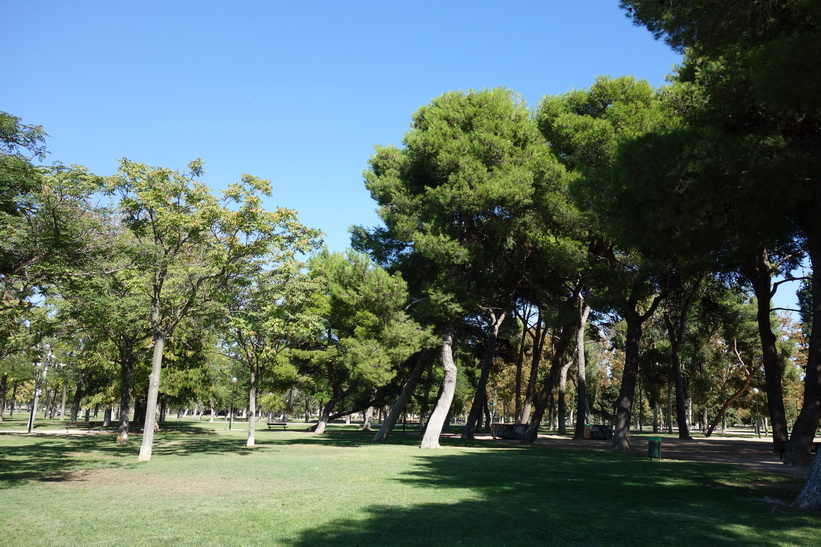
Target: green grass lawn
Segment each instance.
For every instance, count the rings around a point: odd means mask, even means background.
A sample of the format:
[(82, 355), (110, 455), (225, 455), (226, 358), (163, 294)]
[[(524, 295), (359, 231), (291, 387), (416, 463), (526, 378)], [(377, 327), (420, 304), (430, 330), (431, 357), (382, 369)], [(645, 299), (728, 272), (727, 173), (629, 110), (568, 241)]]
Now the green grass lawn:
[(116, 447), (112, 436), (0, 435), (0, 545), (338, 545), (689, 544), (821, 545), (821, 514), (807, 514), (773, 501), (791, 502), (804, 480), (714, 464), (664, 461), (587, 451), (569, 451), (497, 443), (444, 440), (442, 450), (422, 451), (416, 435), (393, 435), (388, 444), (372, 445), (370, 435), (342, 427), (320, 436), (295, 431), (257, 431), (257, 448), (244, 448), (245, 423), (228, 432), (225, 423), (172, 422), (156, 437), (153, 460), (137, 463), (139, 435), (130, 447)]

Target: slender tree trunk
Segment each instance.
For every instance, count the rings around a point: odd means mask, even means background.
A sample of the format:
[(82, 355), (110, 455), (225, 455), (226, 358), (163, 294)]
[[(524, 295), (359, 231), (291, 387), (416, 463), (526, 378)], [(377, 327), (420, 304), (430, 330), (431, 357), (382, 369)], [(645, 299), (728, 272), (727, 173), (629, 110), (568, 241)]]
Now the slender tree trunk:
[(251, 365), (250, 368), (249, 397), (248, 402), (249, 408), (248, 431), (246, 445), (248, 447), (255, 447), (256, 413), (256, 404), (259, 380), (262, 372), (259, 367), (255, 365)]
[(629, 451), (630, 445), (629, 434), (630, 420), (638, 370), (639, 352), (639, 343), (642, 336), (642, 319), (634, 309), (630, 309), (625, 315), (627, 326), (626, 348), (624, 368), (620, 392), (616, 404), (616, 409), (614, 433), (612, 447), (613, 451), (624, 452)]
[(442, 346), (442, 364), (444, 372), (444, 376), (441, 393), (436, 406), (428, 422), (421, 444), (421, 448), (440, 448), (439, 439), (450, 409), (455, 391), (457, 375), (457, 370), (453, 355), (454, 343), (454, 330), (452, 325), (448, 325), (443, 333)]
[(637, 287), (635, 287), (626, 303), (624, 315), (627, 326), (624, 369), (620, 391), (616, 404), (614, 431), (612, 443), (612, 450), (618, 452), (628, 452), (630, 447), (629, 432), (632, 408), (639, 364), (639, 345), (643, 332), (643, 323), (652, 316), (663, 298), (663, 295), (657, 295), (648, 309), (644, 314), (640, 314), (637, 309), (638, 303)]
[(566, 361), (566, 351), (573, 334), (575, 331), (571, 326), (566, 325), (559, 328), (558, 338), (554, 346), (554, 352), (551, 361), (551, 367), (545, 380), (543, 388), (536, 403), (535, 408), (522, 442), (533, 444), (538, 436), (538, 430), (549, 402), (560, 372)]
[(664, 320), (669, 341), (671, 345), (671, 360), (676, 397), (676, 415), (679, 433), (679, 439), (691, 440), (685, 405), (685, 393), (680, 356), (691, 308), (702, 282), (703, 276), (700, 276), (693, 284), (686, 296), (676, 321), (674, 325), (670, 312), (664, 313)]
[(766, 249), (760, 249), (756, 254), (753, 260), (752, 269), (753, 274), (750, 278), (757, 301), (757, 320), (759, 336), (762, 346), (766, 388), (769, 413), (772, 421), (773, 437), (774, 442), (788, 442), (788, 432), (783, 397), (783, 374), (776, 344), (777, 340), (776, 336), (773, 332), (771, 322), (772, 317), (771, 304), (773, 293), (771, 280), (772, 274), (769, 258)]
[(64, 383), (62, 387), (62, 391), (60, 411), (60, 415), (59, 420), (64, 422), (65, 416), (65, 412), (67, 397), (67, 383)]
[(373, 442), (381, 442), (387, 439), (410, 399), (425, 369), (429, 367), (435, 356), (435, 352), (430, 349), (426, 349), (419, 353), (415, 365), (402, 390), (399, 397), (392, 407), (390, 412), (383, 422), (373, 439)]
[(585, 329), (591, 309), (585, 298), (579, 298), (579, 328), (576, 334), (577, 391), (577, 398), (576, 421), (574, 434), (574, 438), (579, 439), (584, 439), (585, 426), (588, 422), (589, 408), (587, 397), (586, 378), (585, 335)]
[(120, 371), (121, 375), (120, 406), (118, 433), (116, 443), (119, 445), (127, 445), (129, 442), (129, 419), (131, 411), (131, 393), (133, 374), (133, 369), (135, 362), (135, 357), (131, 348), (124, 348), (120, 350)]
[(488, 378), (492, 366), (495, 353), (499, 330), (506, 316), (506, 312), (496, 309), (488, 311), (490, 318), (486, 339), (485, 352), (481, 372), (474, 399), (461, 438), (464, 439), (473, 439), (476, 425), (486, 401), (486, 390)]
[(153, 449), (153, 441), (155, 430), (157, 423), (157, 406), (164, 346), (165, 340), (165, 333), (157, 328), (154, 335), (154, 344), (152, 360), (152, 369), (149, 379), (149, 388), (146, 401), (146, 407), (145, 424), (143, 430), (143, 435), (139, 454), (138, 461), (150, 461)]
[(743, 384), (730, 398), (725, 401), (703, 435), (709, 438), (718, 424), (723, 421), (727, 410), (750, 386), (755, 376), (756, 368), (750, 369), (745, 366), (745, 370), (747, 370), (747, 376)]
[(558, 435), (567, 435), (566, 421), (567, 415), (566, 395), (567, 375), (570, 368), (573, 363), (573, 360), (568, 360), (561, 368), (559, 375), (558, 404)]
[(521, 317), (523, 325), (521, 334), (519, 350), (516, 362), (516, 369), (514, 401), (515, 416), (518, 418), (522, 415), (522, 380), (523, 368), (527, 334), (529, 329), (529, 318), (531, 306), (528, 304), (525, 312), (522, 313)]
[(8, 375), (4, 373), (0, 379), (0, 422), (3, 422), (6, 405), (6, 399), (8, 380)]
[(80, 408), (80, 405), (83, 395), (84, 380), (81, 375), (80, 379), (77, 383), (74, 394), (73, 399), (70, 415), (70, 421), (77, 421)]
[(785, 464), (793, 466), (809, 466), (811, 462), (811, 452), (812, 444), (821, 416), (821, 242), (813, 240), (807, 243), (813, 268), (812, 277), (812, 325), (805, 376), (803, 405), (793, 429), (785, 456)]
[(544, 345), (547, 338), (547, 330), (542, 324), (542, 312), (540, 307), (538, 315), (536, 329), (534, 336), (530, 374), (527, 386), (525, 402), (522, 407), (521, 414), (517, 416), (516, 421), (519, 425), (529, 422), (533, 404), (536, 398), (536, 391), (538, 379), (539, 366), (541, 361)]

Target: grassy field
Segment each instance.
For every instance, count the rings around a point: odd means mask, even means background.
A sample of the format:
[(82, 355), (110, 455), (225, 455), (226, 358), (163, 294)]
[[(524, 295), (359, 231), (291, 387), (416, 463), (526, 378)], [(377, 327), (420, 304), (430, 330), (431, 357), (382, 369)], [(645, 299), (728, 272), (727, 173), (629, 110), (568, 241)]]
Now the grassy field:
[(418, 435), (393, 435), (388, 444), (371, 445), (370, 435), (342, 427), (320, 436), (294, 431), (258, 431), (256, 448), (244, 448), (244, 423), (229, 432), (225, 423), (171, 422), (157, 437), (152, 462), (137, 463), (139, 435), (131, 447), (116, 447), (112, 436), (0, 435), (0, 545), (333, 545), (682, 544), (821, 545), (821, 514), (805, 514), (785, 505), (793, 499), (804, 480), (714, 464), (662, 461), (604, 453), (445, 440), (440, 451), (420, 451)]

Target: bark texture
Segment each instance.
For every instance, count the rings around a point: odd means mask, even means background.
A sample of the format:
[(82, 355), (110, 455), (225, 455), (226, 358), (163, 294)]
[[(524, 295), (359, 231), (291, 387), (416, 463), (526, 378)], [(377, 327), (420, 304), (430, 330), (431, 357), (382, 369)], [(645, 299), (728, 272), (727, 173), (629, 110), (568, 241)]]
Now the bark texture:
[(821, 510), (821, 457), (816, 456), (815, 460), (809, 474), (806, 482), (802, 490), (793, 505), (806, 510)]

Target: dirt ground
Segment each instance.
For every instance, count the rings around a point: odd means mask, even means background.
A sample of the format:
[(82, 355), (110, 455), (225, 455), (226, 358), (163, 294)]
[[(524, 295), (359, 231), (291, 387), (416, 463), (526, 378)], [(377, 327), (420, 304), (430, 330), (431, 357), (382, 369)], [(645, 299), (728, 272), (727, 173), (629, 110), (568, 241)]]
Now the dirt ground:
[[(693, 440), (680, 440), (676, 436), (654, 435), (661, 438), (661, 459), (670, 460), (699, 461), (739, 465), (769, 472), (775, 472), (803, 476), (808, 474), (810, 468), (795, 468), (784, 465), (778, 453), (772, 452), (772, 438), (726, 437), (697, 438)], [(574, 440), (572, 436), (540, 435), (535, 443), (542, 446), (567, 449), (609, 451), (612, 441), (600, 440)], [(632, 436), (630, 453), (642, 457), (648, 457), (648, 440), (646, 436)], [(519, 442), (498, 440), (498, 442)]]

